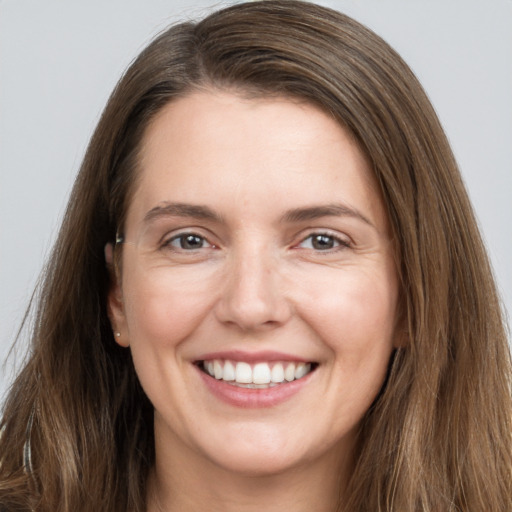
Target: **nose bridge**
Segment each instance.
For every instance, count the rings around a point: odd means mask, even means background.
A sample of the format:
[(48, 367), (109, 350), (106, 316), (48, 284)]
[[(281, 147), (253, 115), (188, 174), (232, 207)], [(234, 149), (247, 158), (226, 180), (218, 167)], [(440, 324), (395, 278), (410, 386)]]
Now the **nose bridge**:
[(227, 270), (229, 274), (225, 281), (219, 303), (219, 317), (222, 321), (235, 324), (245, 330), (266, 328), (283, 323), (289, 315), (289, 310), (280, 277), (279, 266), (279, 260), (265, 242), (252, 240), (244, 243), (237, 244), (230, 256), (230, 264)]

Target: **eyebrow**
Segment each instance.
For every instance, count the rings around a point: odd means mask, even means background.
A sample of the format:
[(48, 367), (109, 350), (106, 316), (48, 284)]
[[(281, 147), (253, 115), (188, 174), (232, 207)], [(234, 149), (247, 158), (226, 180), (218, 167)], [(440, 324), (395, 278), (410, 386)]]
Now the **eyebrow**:
[(162, 217), (168, 217), (172, 216), (183, 217), (190, 217), (203, 220), (211, 220), (219, 222), (222, 220), (220, 216), (207, 206), (189, 204), (187, 203), (167, 202), (153, 208), (147, 212), (144, 218), (144, 222), (147, 223)]
[[(289, 223), (300, 222), (326, 217), (342, 217), (346, 216), (356, 218), (373, 227), (375, 226), (361, 213), (356, 209), (340, 204), (330, 204), (328, 205), (321, 205), (292, 209), (288, 211), (281, 217), (281, 221)], [(159, 218), (172, 216), (185, 217), (222, 222), (222, 217), (209, 207), (202, 205), (196, 205), (187, 203), (171, 202), (166, 202), (156, 206), (147, 212), (144, 218), (144, 222), (148, 223)]]
[(342, 204), (330, 204), (328, 205), (321, 205), (294, 209), (290, 210), (283, 215), (282, 220), (286, 222), (302, 222), (310, 220), (314, 220), (323, 217), (352, 217), (358, 219), (371, 226), (375, 227), (370, 221), (370, 220), (357, 210)]

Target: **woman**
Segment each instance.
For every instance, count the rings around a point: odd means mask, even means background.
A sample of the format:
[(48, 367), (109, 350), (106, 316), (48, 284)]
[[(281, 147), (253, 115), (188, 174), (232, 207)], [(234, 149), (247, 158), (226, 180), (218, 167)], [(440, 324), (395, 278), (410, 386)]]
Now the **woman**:
[(14, 385), (5, 408), (0, 453), (0, 497), (6, 510), (108, 511), (266, 510), (370, 511), (509, 510), (512, 499), (510, 356), (492, 276), (470, 205), (443, 131), (420, 85), (403, 61), (378, 36), (339, 13), (307, 3), (274, 0), (236, 5), (213, 14), (198, 23), (173, 26), (145, 49), (117, 85), (92, 139), (74, 189), (41, 293), (31, 356)]

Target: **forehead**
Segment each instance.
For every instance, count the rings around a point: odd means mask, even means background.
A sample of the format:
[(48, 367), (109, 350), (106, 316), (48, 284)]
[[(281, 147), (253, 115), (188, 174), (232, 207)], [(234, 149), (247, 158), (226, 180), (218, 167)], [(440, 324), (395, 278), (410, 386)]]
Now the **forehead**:
[(193, 93), (167, 104), (151, 122), (143, 137), (140, 155), (140, 175), (130, 209), (137, 209), (140, 216), (160, 202), (173, 201), (196, 203), (210, 202), (225, 206), (227, 202), (249, 205), (256, 203), (269, 205), (274, 198), (280, 201), (283, 207), (292, 208), (307, 203), (355, 202), (369, 210), (374, 217), (383, 216), (382, 204), (366, 157), (350, 133), (333, 118), (311, 104), (287, 98), (246, 98), (228, 92), (210, 91)]

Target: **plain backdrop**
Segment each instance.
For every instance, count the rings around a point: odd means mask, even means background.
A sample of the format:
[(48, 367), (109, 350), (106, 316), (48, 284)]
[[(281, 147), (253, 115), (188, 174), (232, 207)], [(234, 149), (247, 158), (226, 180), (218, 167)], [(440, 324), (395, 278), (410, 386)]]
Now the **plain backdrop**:
[[(67, 198), (90, 136), (111, 90), (127, 65), (154, 36), (172, 22), (202, 17), (212, 9), (227, 4), (193, 0), (0, 0), (0, 362), (5, 359), (21, 322), (39, 274), (56, 235)], [(399, 51), (420, 79), (431, 99), (447, 132), (471, 196), (491, 257), (503, 299), (508, 311), (512, 309), (512, 0), (319, 0), (321, 4), (343, 11), (373, 29)], [(0, 397), (12, 378), (14, 358), (10, 358), (0, 371)]]

